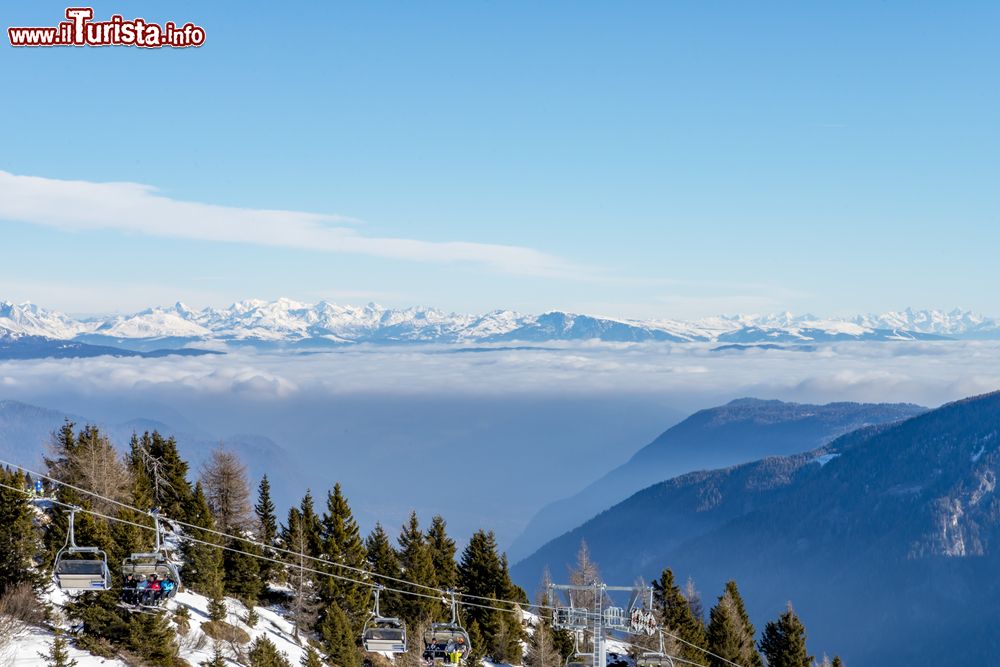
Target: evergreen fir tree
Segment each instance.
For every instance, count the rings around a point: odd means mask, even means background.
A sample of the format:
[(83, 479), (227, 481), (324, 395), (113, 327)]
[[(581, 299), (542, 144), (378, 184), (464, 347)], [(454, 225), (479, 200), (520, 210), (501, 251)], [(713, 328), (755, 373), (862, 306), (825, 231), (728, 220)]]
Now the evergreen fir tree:
[[(321, 519), (324, 558), (332, 563), (344, 565), (354, 569), (363, 569), (366, 564), (365, 548), (351, 510), (338, 483), (327, 497), (327, 508)], [(326, 609), (319, 620), (321, 624), (331, 606), (336, 606), (345, 613), (355, 633), (360, 633), (368, 614), (367, 601), (369, 594), (368, 588), (352, 581), (325, 576), (320, 582), (319, 592), (321, 602)], [(354, 576), (352, 570), (334, 566), (328, 569), (331, 573), (342, 576)]]
[(300, 661), (301, 667), (325, 667), (321, 656), (317, 650), (312, 646), (308, 646)]
[(479, 665), (486, 654), (486, 641), (481, 630), (478, 622), (473, 619), (464, 625), (469, 636), (470, 646), (470, 650), (466, 660), (467, 667), (475, 667)]
[(259, 547), (252, 543), (242, 540), (230, 539), (227, 545), (227, 549), (223, 551), (224, 587), (226, 593), (251, 605), (256, 603), (264, 590), (264, 583), (260, 575), (260, 560), (256, 557), (260, 552)]
[(146, 663), (162, 667), (172, 667), (177, 664), (179, 651), (176, 641), (176, 634), (166, 618), (160, 614), (132, 614), (129, 619), (130, 631), (128, 645), (131, 650), (144, 658)]
[(81, 648), (88, 649), (101, 643), (109, 643), (119, 645), (127, 644), (131, 636), (131, 629), (128, 613), (118, 606), (119, 596), (113, 592), (95, 593), (77, 597), (64, 607), (67, 617), (79, 620), (83, 628), (83, 633), (77, 636), (77, 643)]
[(805, 628), (789, 602), (786, 611), (781, 614), (777, 621), (768, 622), (763, 633), (759, 648), (767, 660), (768, 667), (810, 667), (813, 662), (813, 657), (809, 655), (806, 646)]
[[(708, 648), (711, 652), (727, 660), (748, 667), (762, 667), (763, 663), (754, 643), (754, 629), (745, 611), (742, 600), (734, 582), (730, 581), (715, 607), (710, 611), (710, 621), (707, 633)], [(710, 656), (709, 663), (712, 667), (723, 667), (728, 664), (721, 659)]]
[[(32, 512), (28, 497), (25, 493), (0, 487), (0, 598), (19, 584), (26, 582), (36, 586), (40, 583), (37, 576), (32, 573), (33, 560), (40, 546), (37, 534), (33, 524)], [(25, 481), (21, 474), (0, 471), (0, 480), (3, 484), (17, 488), (24, 488)]]
[(455, 541), (447, 536), (447, 523), (441, 515), (435, 515), (432, 520), (431, 527), (427, 530), (426, 541), (430, 551), (435, 573), (435, 586), (447, 590), (454, 589), (457, 584), (457, 566), (455, 561), (456, 549)]
[(353, 631), (351, 624), (344, 611), (335, 605), (331, 605), (320, 624), (319, 631), (327, 659), (330, 663), (339, 667), (361, 667), (362, 663), (361, 654), (356, 645), (357, 636)]
[[(458, 566), (458, 588), (464, 593), (494, 600), (484, 606), (514, 610), (510, 604), (497, 602), (518, 594), (510, 580), (506, 565), (506, 558), (499, 556), (494, 533), (480, 530), (471, 537)], [(520, 662), (522, 632), (518, 616), (514, 614), (471, 606), (467, 611), (468, 617), (477, 623), (486, 643), (486, 654), (497, 662), (508, 662), (514, 664)]]
[[(258, 500), (254, 510), (257, 520), (257, 540), (264, 545), (263, 555), (274, 559), (277, 553), (269, 548), (274, 546), (277, 535), (277, 526), (276, 509), (271, 497), (269, 480), (264, 474), (258, 488)], [(259, 576), (265, 586), (273, 579), (277, 566), (274, 562), (262, 560), (259, 563)]]
[(265, 636), (260, 636), (252, 642), (247, 655), (250, 667), (291, 667), (287, 655), (279, 651), (273, 642)]
[(843, 667), (843, 664), (841, 659), (839, 656), (835, 656), (831, 664), (831, 667)]
[(77, 661), (70, 658), (68, 647), (68, 642), (61, 632), (57, 631), (50, 646), (48, 653), (39, 653), (39, 656), (46, 660), (46, 667), (76, 667)]
[[(305, 521), (301, 510), (293, 507), (289, 510), (286, 524), (282, 526), (280, 541), (282, 548), (292, 553), (286, 553), (282, 556), (286, 563), (286, 579), (293, 593), (292, 600), (289, 606), (290, 615), (294, 625), (294, 633), (297, 640), (302, 628), (310, 628), (314, 625), (318, 604), (315, 599), (312, 576), (306, 569), (311, 567), (311, 562), (306, 558), (309, 547), (309, 538), (305, 530)], [(306, 506), (306, 498), (301, 505)]]
[[(387, 586), (397, 588), (399, 583), (392, 581), (389, 577), (397, 579), (402, 578), (398, 555), (392, 545), (389, 537), (380, 524), (376, 523), (372, 531), (366, 539), (365, 544), (369, 571), (374, 575), (374, 580)], [(391, 590), (383, 590), (380, 595), (380, 604), (381, 612), (386, 615), (400, 614), (399, 594)]]
[(193, 489), (188, 479), (189, 465), (179, 455), (174, 437), (166, 438), (156, 431), (146, 432), (140, 436), (133, 434), (127, 461), (136, 485), (135, 500), (138, 507), (158, 507), (164, 516), (184, 521), (190, 520), (187, 513), (193, 499)]
[(216, 546), (218, 537), (210, 531), (214, 528), (214, 521), (200, 482), (195, 485), (188, 521), (195, 527), (188, 530), (190, 539), (182, 542), (182, 550), (184, 557), (184, 567), (182, 573), (182, 579), (187, 587), (198, 592), (208, 593), (209, 589), (221, 583), (221, 570), (223, 563), (221, 550)]
[(660, 578), (653, 582), (654, 600), (654, 607), (660, 622), (668, 632), (695, 646), (682, 643), (681, 658), (698, 664), (707, 664), (706, 654), (694, 647), (707, 648), (705, 629), (700, 619), (695, 617), (688, 600), (677, 585), (672, 571), (668, 568), (663, 570)]
[(301, 502), (300, 507), (301, 528), (308, 548), (304, 553), (316, 559), (322, 555), (322, 527), (320, 519), (314, 508), (314, 501), (311, 492), (308, 489)]
[(218, 640), (213, 640), (213, 655), (211, 659), (200, 663), (201, 667), (227, 667), (227, 663), (222, 648), (222, 642)]
[[(433, 561), (423, 533), (420, 528), (416, 512), (411, 512), (409, 520), (403, 528), (398, 540), (399, 546), (399, 559), (404, 578), (418, 584), (431, 585), (435, 582)], [(400, 601), (400, 615), (408, 623), (417, 626), (443, 614), (443, 605), (439, 602), (422, 597), (406, 595)], [(424, 594), (425, 590), (406, 584), (400, 584), (399, 587), (404, 590)]]

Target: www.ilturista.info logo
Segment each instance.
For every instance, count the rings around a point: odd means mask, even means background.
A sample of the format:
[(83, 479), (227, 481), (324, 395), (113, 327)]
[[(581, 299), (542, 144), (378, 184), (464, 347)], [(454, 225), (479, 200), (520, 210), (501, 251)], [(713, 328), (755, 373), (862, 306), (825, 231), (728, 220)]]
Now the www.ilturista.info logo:
[(8, 27), (8, 34), (11, 45), (17, 47), (88, 46), (134, 46), (146, 48), (172, 47), (176, 48), (199, 47), (205, 43), (206, 35), (204, 28), (189, 22), (180, 27), (170, 21), (162, 25), (148, 22), (141, 18), (126, 20), (120, 15), (114, 15), (107, 21), (93, 21), (94, 9), (87, 7), (74, 7), (65, 9), (66, 20), (53, 27)]

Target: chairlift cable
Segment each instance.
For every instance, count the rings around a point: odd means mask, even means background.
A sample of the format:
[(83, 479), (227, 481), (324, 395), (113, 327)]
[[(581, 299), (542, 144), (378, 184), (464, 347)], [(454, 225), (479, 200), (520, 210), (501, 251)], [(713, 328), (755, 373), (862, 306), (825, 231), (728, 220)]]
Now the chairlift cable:
[[(435, 592), (440, 597), (452, 595), (451, 591), (391, 576), (336, 562), (271, 545), (264, 544), (245, 536), (233, 535), (209, 528), (205, 528), (179, 520), (163, 516), (162, 520), (196, 530), (239, 541), (266, 549), (285, 554), (358, 573), (367, 577), (375, 577), (400, 584)], [(0, 464), (18, 469), (31, 475), (108, 502), (127, 510), (143, 514), (149, 513), (128, 504), (75, 485), (67, 483), (42, 473), (34, 471), (15, 463), (0, 459)], [(497, 599), (491, 597), (457, 592), (458, 597), (480, 600), (491, 601), (496, 603), (523, 606), (520, 601)], [(536, 609), (555, 610), (554, 606), (530, 605)], [(478, 606), (472, 603), (462, 602), (463, 606)], [(506, 609), (510, 613), (516, 610)]]

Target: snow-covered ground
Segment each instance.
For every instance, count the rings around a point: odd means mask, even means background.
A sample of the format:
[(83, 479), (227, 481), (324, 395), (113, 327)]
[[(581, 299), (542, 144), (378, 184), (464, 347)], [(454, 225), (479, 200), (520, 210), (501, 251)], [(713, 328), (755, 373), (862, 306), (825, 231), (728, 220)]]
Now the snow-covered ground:
[[(251, 642), (259, 637), (266, 637), (275, 644), (279, 651), (285, 653), (292, 665), (299, 665), (307, 648), (295, 641), (293, 626), (277, 608), (255, 607), (259, 620), (252, 629), (244, 623), (248, 609), (238, 601), (226, 599), (228, 615), (225, 621), (249, 634)], [(188, 633), (178, 636), (181, 658), (195, 666), (213, 657), (214, 641), (201, 630), (201, 624), (208, 620), (208, 598), (189, 592), (182, 592), (167, 604), (166, 614), (169, 619), (179, 607), (187, 607), (190, 616)], [(53, 630), (30, 627), (22, 631), (0, 651), (0, 667), (44, 667), (47, 660), (41, 655), (48, 652), (54, 637)], [(121, 660), (110, 660), (70, 647), (71, 658), (77, 660), (77, 667), (127, 667)], [(47, 600), (58, 605), (65, 601), (64, 595), (57, 591), (50, 591), (46, 596)], [(237, 665), (231, 649), (223, 642), (223, 650), (230, 665)], [(70, 630), (64, 618), (61, 624), (64, 630)]]
[[(301, 645), (294, 638), (294, 628), (281, 609), (276, 607), (254, 607), (259, 619), (252, 629), (244, 621), (249, 610), (238, 601), (226, 598), (227, 614), (226, 622), (246, 632), (252, 642), (259, 637), (266, 637), (288, 658), (293, 667), (299, 665), (306, 652), (305, 637)], [(178, 636), (180, 658), (195, 666), (212, 659), (215, 642), (201, 630), (201, 624), (208, 620), (208, 598), (194, 593), (182, 592), (168, 602), (164, 613), (172, 620), (178, 607), (185, 607), (189, 610), (188, 632)], [(6, 647), (0, 649), (0, 667), (45, 667), (47, 660), (41, 655), (49, 651), (54, 635), (52, 630), (32, 627), (18, 634)], [(77, 667), (128, 667), (120, 660), (102, 658), (70, 646), (70, 657), (77, 661)], [(44, 598), (58, 609), (66, 600), (66, 595), (57, 590), (50, 590)], [(223, 641), (223, 651), (228, 663), (234, 667), (238, 664), (230, 646)], [(483, 661), (483, 667), (512, 667), (504, 664)], [(529, 622), (529, 633), (535, 617), (525, 612), (524, 618)], [(68, 632), (68, 623), (64, 618), (61, 624)], [(244, 644), (243, 650), (249, 649), (249, 644)]]
[[(49, 652), (54, 636), (53, 632), (45, 629), (30, 627), (19, 634), (7, 645), (0, 649), (0, 667), (43, 667), (47, 664), (43, 655)], [(106, 667), (127, 667), (126, 663), (119, 660), (102, 658), (69, 646), (69, 655), (71, 660), (77, 660), (77, 667), (95, 667), (99, 665)]]

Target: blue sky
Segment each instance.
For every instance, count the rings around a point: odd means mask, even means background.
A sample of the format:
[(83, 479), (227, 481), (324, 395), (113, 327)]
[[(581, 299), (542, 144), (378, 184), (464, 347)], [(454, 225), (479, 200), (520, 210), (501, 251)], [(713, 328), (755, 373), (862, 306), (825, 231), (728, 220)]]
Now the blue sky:
[[(586, 2), (463, 2), (428, 3), (94, 2), (97, 19), (116, 14), (204, 25), (208, 41), (201, 49), (148, 51), (126, 48), (0, 49), (0, 122), (5, 129), (0, 155), (0, 298), (34, 301), (70, 312), (127, 310), (181, 299), (198, 307), (249, 297), (431, 305), (458, 311), (566, 309), (615, 316), (688, 318), (718, 313), (794, 310), (833, 315), (913, 307), (965, 307), (1000, 315), (995, 254), (1000, 240), (1000, 101), (997, 3), (849, 2), (808, 3)], [(4, 4), (3, 25), (56, 25), (66, 4), (27, 0)]]

